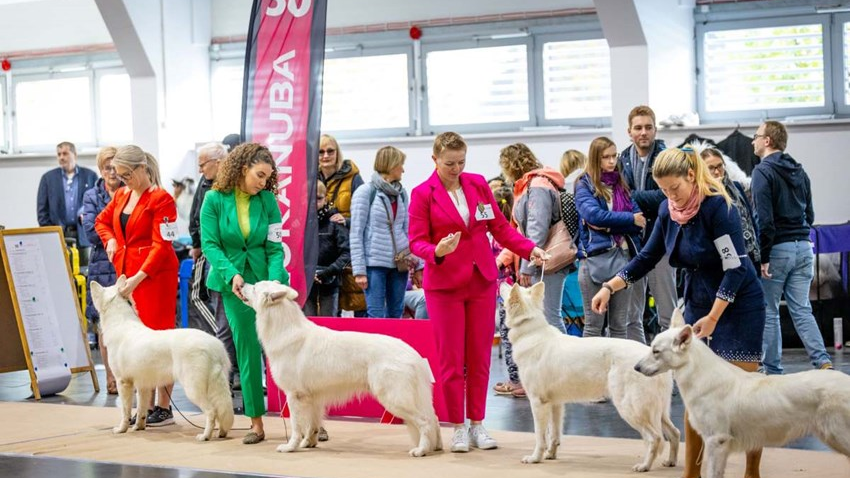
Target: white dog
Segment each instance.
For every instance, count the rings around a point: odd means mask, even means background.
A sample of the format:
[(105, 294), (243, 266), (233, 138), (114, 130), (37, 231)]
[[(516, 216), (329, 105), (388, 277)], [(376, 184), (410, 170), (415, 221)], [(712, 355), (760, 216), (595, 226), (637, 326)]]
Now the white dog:
[(259, 338), (268, 357), (273, 378), (286, 394), (291, 415), (293, 433), (288, 443), (278, 446), (278, 452), (293, 452), (299, 447), (315, 447), (326, 405), (345, 403), (350, 397), (370, 392), (390, 413), (403, 419), (408, 427), (414, 446), (408, 453), (417, 457), (442, 448), (439, 424), (433, 407), (431, 373), (427, 363), (415, 350), (399, 339), (377, 334), (334, 331), (308, 321), (296, 302), (297, 292), (288, 286), (264, 280), (252, 286), (247, 284), (241, 289), (249, 304), (257, 312), (256, 325)]
[(799, 437), (813, 434), (836, 451), (850, 457), (850, 377), (838, 371), (815, 370), (786, 375), (766, 375), (746, 372), (722, 359), (700, 340), (695, 340), (691, 325), (670, 329), (658, 335), (651, 344), (651, 350), (634, 368), (650, 377), (673, 369), (692, 426), (704, 439), (709, 478), (723, 478), (729, 452), (754, 450), (767, 446), (779, 446)]
[(621, 417), (640, 433), (647, 445), (644, 461), (634, 466), (633, 471), (648, 471), (661, 450), (663, 438), (669, 442), (669, 456), (662, 466), (676, 466), (680, 433), (670, 420), (669, 414), (673, 382), (670, 374), (662, 374), (649, 380), (634, 370), (634, 365), (648, 350), (647, 346), (631, 340), (607, 338), (580, 338), (562, 334), (546, 322), (543, 310), (544, 287), (542, 282), (528, 288), (503, 284), (500, 293), (505, 302), (509, 335), (522, 384), (529, 397), (534, 418), (536, 441), (533, 453), (521, 459), (525, 463), (538, 463), (542, 458), (555, 459), (563, 426), (564, 404), (590, 401), (609, 395)]
[[(120, 276), (115, 286), (103, 287), (94, 281), (90, 284), (93, 303), (100, 314), (103, 342), (109, 352), (109, 362), (119, 384), (119, 396), (122, 407), (121, 423), (113, 429), (113, 433), (124, 433), (128, 430), (133, 398), (133, 388), (138, 389), (138, 408), (144, 410), (154, 388), (178, 381), (183, 387), (188, 398), (202, 410), (206, 419), (204, 432), (195, 436), (198, 441), (209, 440), (217, 421), (219, 429), (218, 437), (225, 438), (232, 426), (234, 418), (228, 378), (231, 366), (224, 346), (217, 338), (197, 329), (153, 330), (143, 325), (131, 303), (119, 294), (119, 288), (125, 284), (125, 276)], [(145, 430), (146, 414), (139, 412), (133, 430)]]

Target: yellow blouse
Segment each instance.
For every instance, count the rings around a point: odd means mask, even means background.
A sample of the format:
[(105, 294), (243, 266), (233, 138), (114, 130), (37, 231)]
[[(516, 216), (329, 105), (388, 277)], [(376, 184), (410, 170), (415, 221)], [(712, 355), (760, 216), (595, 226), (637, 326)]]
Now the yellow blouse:
[(243, 236), (246, 240), (250, 232), (250, 221), (249, 208), (251, 195), (242, 191), (238, 188), (234, 188), (234, 191), (236, 203), (238, 223)]

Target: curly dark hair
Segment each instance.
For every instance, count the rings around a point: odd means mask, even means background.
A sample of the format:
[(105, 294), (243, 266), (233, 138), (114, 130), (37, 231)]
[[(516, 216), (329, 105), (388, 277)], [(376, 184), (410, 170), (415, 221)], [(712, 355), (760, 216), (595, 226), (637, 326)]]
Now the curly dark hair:
[(260, 163), (266, 163), (272, 167), (272, 173), (264, 189), (270, 191), (276, 195), (278, 190), (278, 181), (277, 168), (272, 155), (267, 147), (257, 143), (244, 143), (233, 149), (223, 161), (216, 176), (212, 189), (221, 192), (230, 192), (244, 180), (243, 169), (248, 168)]
[(499, 163), (504, 177), (507, 181), (512, 183), (522, 178), (524, 174), (536, 169), (542, 168), (543, 166), (533, 153), (528, 146), (523, 143), (517, 143), (504, 147), (500, 152)]

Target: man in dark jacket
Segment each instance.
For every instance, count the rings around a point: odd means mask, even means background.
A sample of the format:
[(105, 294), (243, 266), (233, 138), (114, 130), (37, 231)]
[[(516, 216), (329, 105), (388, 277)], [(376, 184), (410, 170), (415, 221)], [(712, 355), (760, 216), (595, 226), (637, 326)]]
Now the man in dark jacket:
[(821, 333), (813, 315), (808, 293), (815, 273), (813, 268), (814, 256), (809, 234), (814, 218), (810, 180), (802, 166), (784, 152), (787, 142), (787, 131), (781, 123), (767, 120), (758, 129), (752, 142), (754, 151), (762, 160), (753, 170), (752, 189), (757, 211), (762, 262), (761, 271), (766, 303), (766, 317), (764, 333), (764, 366), (767, 374), (781, 374), (782, 337), (781, 333), (779, 307), (783, 292), (795, 328), (808, 353), (814, 367), (832, 369), (831, 359), (826, 351)]
[[(646, 243), (658, 216), (658, 210), (665, 197), (652, 176), (652, 166), (657, 155), (666, 148), (664, 141), (656, 139), (657, 132), (654, 112), (650, 107), (643, 105), (632, 108), (629, 116), (628, 133), (632, 141), (631, 145), (620, 153), (620, 160), (624, 174), (631, 190), (631, 197), (637, 204), (646, 219), (642, 242)], [(635, 284), (636, 291), (633, 295), (633, 305), (627, 332), (629, 339), (644, 342), (642, 322), (633, 320), (643, 317), (647, 285), (655, 300), (659, 324), (662, 331), (669, 327), (675, 305), (678, 301), (676, 288), (675, 269), (669, 265), (669, 258), (665, 256), (646, 277), (644, 281)]]
[(77, 165), (77, 157), (75, 145), (69, 142), (63, 142), (58, 144), (56, 148), (59, 167), (46, 172), (41, 178), (39, 185), (37, 199), (37, 217), (39, 226), (62, 226), (64, 237), (76, 239), (80, 254), (81, 265), (86, 265), (88, 261), (89, 240), (82, 231), (81, 219), (84, 193), (94, 186), (98, 178), (97, 174), (93, 170)]
[(237, 360), (231, 330), (228, 323), (219, 293), (208, 289), (205, 283), (209, 266), (201, 250), (200, 215), (203, 202), (206, 193), (211, 187), (218, 173), (220, 162), (224, 160), (228, 152), (227, 148), (221, 143), (208, 143), (200, 148), (198, 155), (198, 166), (201, 177), (192, 202), (189, 219), (189, 230), (192, 242), (192, 247), (190, 253), (194, 261), (189, 297), (194, 310), (206, 323), (213, 332), (224, 344), (233, 367), (232, 384), (238, 374)]

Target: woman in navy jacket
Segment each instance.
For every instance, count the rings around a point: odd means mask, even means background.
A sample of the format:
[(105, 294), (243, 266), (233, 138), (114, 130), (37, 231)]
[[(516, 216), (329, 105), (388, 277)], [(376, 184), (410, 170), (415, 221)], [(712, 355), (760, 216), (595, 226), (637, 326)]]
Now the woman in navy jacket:
[[(586, 169), (576, 182), (576, 205), (579, 216), (579, 256), (582, 260), (578, 279), (582, 294), (585, 318), (584, 337), (600, 336), (605, 322), (605, 314), (595, 314), (591, 306), (591, 298), (600, 290), (601, 284), (591, 279), (589, 262), (602, 259), (601, 255), (610, 251), (626, 259), (634, 257), (640, 249), (640, 236), (646, 220), (631, 195), (618, 160), (616, 145), (607, 137), (598, 137), (591, 142)], [(608, 312), (608, 325), (611, 338), (626, 338), (645, 342), (641, 318), (628, 310), (632, 300), (626, 293), (612, 299)], [(611, 251), (618, 247), (623, 251)], [(633, 324), (627, 323), (631, 317)]]
[[(709, 338), (708, 345), (717, 355), (747, 371), (756, 372), (762, 352), (762, 338), (765, 319), (763, 291), (745, 246), (740, 217), (724, 187), (710, 175), (706, 166), (691, 149), (667, 149), (659, 155), (653, 168), (653, 176), (667, 198), (660, 206), (658, 220), (644, 248), (617, 276), (606, 282), (593, 299), (593, 309), (598, 312), (604, 311), (612, 295), (645, 275), (667, 254), (672, 266), (683, 269), (685, 276), (685, 321), (692, 325), (698, 338)], [(685, 439), (686, 445), (684, 477), (691, 478), (699, 476), (698, 460), (702, 446), (702, 439), (689, 425), (685, 412)], [(758, 476), (761, 450), (747, 452), (747, 468), (745, 476)]]

